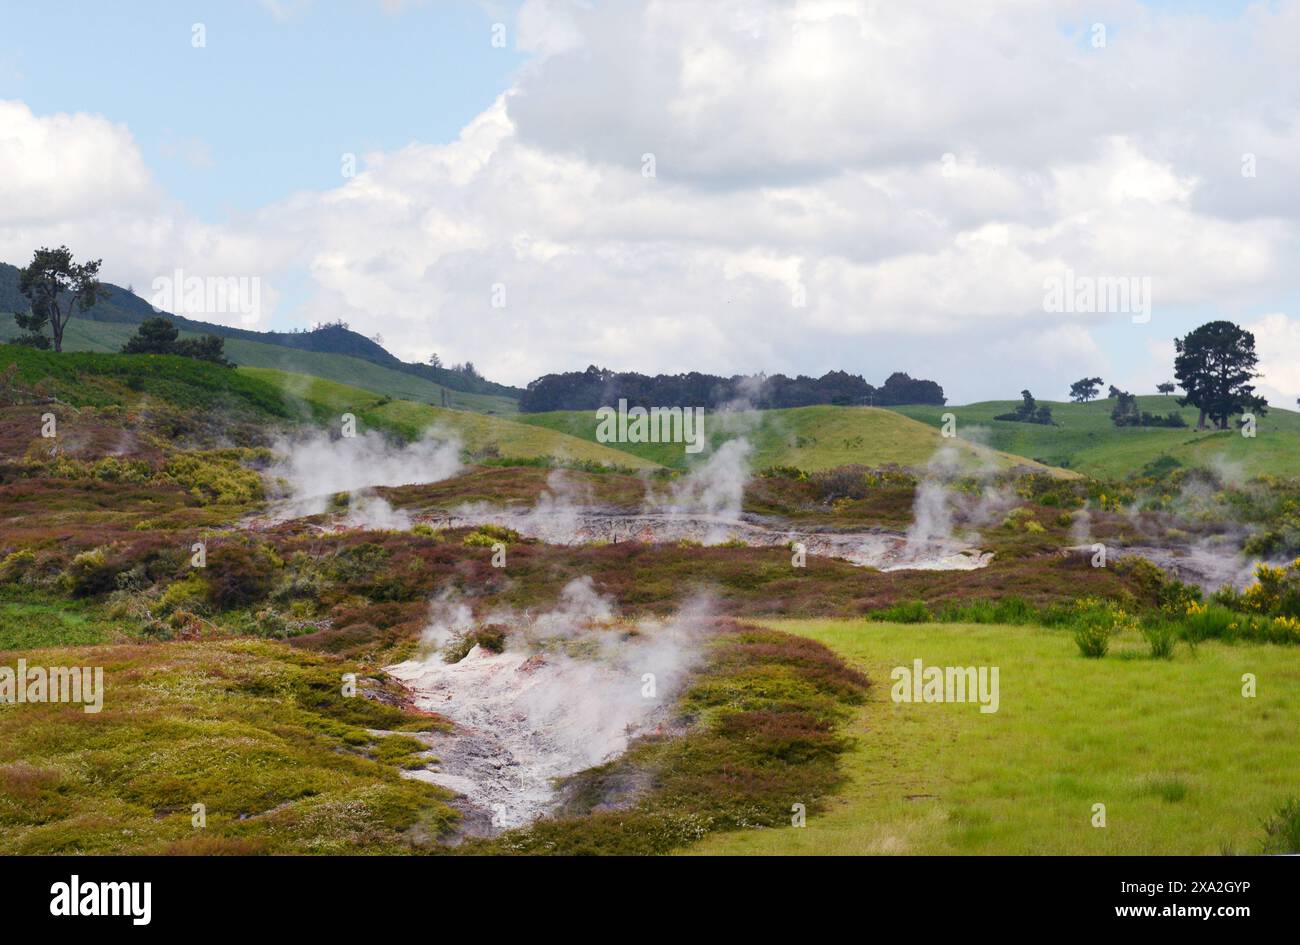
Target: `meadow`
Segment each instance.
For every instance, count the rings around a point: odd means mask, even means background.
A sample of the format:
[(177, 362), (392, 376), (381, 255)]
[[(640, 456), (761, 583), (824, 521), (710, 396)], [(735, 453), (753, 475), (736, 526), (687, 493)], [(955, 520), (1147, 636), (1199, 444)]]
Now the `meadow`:
[[(1036, 626), (877, 623), (858, 620), (780, 620), (763, 624), (821, 642), (874, 681), (868, 701), (841, 730), (855, 743), (842, 760), (848, 781), (823, 814), (808, 817), (806, 827), (737, 831), (707, 839), (688, 851), (700, 854), (1251, 854), (1261, 852), (1266, 838), (1263, 824), (1297, 788), (1300, 746), (1293, 734), (1300, 711), (1300, 648), (1211, 642), (1177, 646), (1173, 660), (1152, 660), (1138, 637), (1121, 638), (1103, 660), (1084, 659), (1068, 632)], [(1000, 708), (982, 715), (974, 703), (894, 703), (890, 694), (890, 670), (918, 658), (930, 666), (1000, 666)], [(1242, 697), (1242, 675), (1254, 673), (1258, 686), (1255, 698)], [(1093, 827), (1093, 804), (1106, 804), (1106, 827)]]
[[(872, 466), (924, 466), (942, 445), (952, 445), (963, 463), (970, 466), (1006, 469), (1019, 466), (1042, 470), (1042, 464), (996, 449), (991, 450), (962, 440), (944, 440), (939, 432), (885, 408), (822, 405), (805, 407), (731, 413), (707, 412), (705, 423), (706, 438), (713, 447), (742, 434), (752, 445), (751, 463), (757, 468), (784, 466), (812, 472), (854, 463)], [(559, 411), (517, 415), (517, 421), (596, 442), (597, 420), (594, 411)], [(613, 447), (664, 466), (686, 469), (691, 459), (680, 444), (616, 443)]]
[(1195, 430), (1199, 414), (1193, 407), (1179, 408), (1175, 396), (1149, 395), (1136, 397), (1139, 410), (1161, 415), (1179, 411), (1189, 426), (1182, 428), (1116, 428), (1110, 417), (1115, 401), (1104, 398), (1087, 403), (1040, 402), (1051, 406), (1054, 426), (992, 419), (1015, 409), (1019, 401), (990, 401), (961, 406), (904, 406), (889, 409), (937, 428), (946, 412), (956, 417), (958, 435), (1002, 450), (1095, 477), (1120, 478), (1143, 471), (1153, 464), (1174, 462), (1189, 467), (1220, 467), (1242, 477), (1269, 474), (1292, 476), (1300, 466), (1300, 412), (1275, 405), (1257, 419), (1257, 436), (1248, 439), (1236, 431)]

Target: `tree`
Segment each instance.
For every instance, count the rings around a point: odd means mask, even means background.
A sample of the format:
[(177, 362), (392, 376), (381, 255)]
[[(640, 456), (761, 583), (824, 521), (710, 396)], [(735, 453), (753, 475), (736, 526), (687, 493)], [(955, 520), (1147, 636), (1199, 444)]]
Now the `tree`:
[(29, 333), (22, 341), (40, 347), (48, 346), (35, 341), (37, 337), (44, 338), (46, 325), (50, 327), (54, 350), (61, 353), (65, 326), (77, 311), (84, 312), (106, 294), (97, 277), (102, 260), (94, 260), (77, 265), (66, 245), (56, 249), (42, 248), (36, 250), (31, 263), (19, 272), (19, 290), (29, 300), (30, 313), (16, 313), (15, 317), (19, 326)]
[(1101, 377), (1082, 379), (1071, 385), (1070, 394), (1072, 401), (1078, 403), (1088, 402), (1096, 397), (1100, 386), (1104, 382)]
[(122, 353), (131, 354), (172, 354), (179, 335), (178, 331), (169, 320), (161, 317), (145, 319), (140, 325), (135, 335), (128, 339), (121, 349)]
[(171, 354), (203, 360), (228, 367), (235, 366), (224, 357), (224, 339), (216, 335), (208, 334), (198, 338), (179, 340), (178, 331), (168, 319), (156, 317), (142, 321), (136, 333), (123, 345), (121, 352), (127, 354)]
[(1198, 429), (1205, 429), (1207, 417), (1221, 430), (1228, 430), (1228, 420), (1234, 414), (1250, 410), (1266, 413), (1267, 401), (1255, 394), (1251, 380), (1258, 376), (1254, 334), (1230, 322), (1222, 320), (1203, 324), (1184, 338), (1176, 339), (1175, 375), (1186, 395), (1177, 401), (1182, 406), (1192, 405), (1199, 409)]
[(1176, 386), (1174, 382), (1163, 382), (1157, 385), (1157, 390), (1167, 397), (1171, 393), (1175, 390)]
[(437, 353), (434, 353), (429, 356), (427, 363), (434, 368), (440, 368), (442, 365), (441, 359)]
[(994, 420), (1053, 425), (1051, 406), (1046, 404), (1039, 405), (1029, 390), (1021, 391), (1022, 403), (1015, 408), (1014, 412), (995, 416)]

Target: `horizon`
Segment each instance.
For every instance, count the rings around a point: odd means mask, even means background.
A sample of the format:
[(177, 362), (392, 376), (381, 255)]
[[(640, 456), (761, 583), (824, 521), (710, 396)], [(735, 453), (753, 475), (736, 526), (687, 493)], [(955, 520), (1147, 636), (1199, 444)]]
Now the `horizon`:
[[(1146, 389), (1166, 378), (1174, 338), (1215, 317), (1234, 320), (1258, 335), (1264, 395), (1277, 404), (1300, 397), (1300, 278), (1291, 264), (1300, 232), (1300, 190), (1285, 171), (1300, 155), (1296, 89), (1275, 82), (1300, 31), (1295, 4), (1069, 3), (1048, 9), (1005, 3), (947, 5), (946, 15), (821, 3), (701, 6), (684, 20), (672, 4), (614, 5), (568, 3), (268, 2), (221, 7), (153, 2), (116, 17), (63, 1), (14, 11), (0, 47), (0, 257), (23, 263), (37, 246), (67, 243), (78, 257), (103, 257), (106, 281), (143, 287), (172, 270), (261, 280), (260, 330), (286, 330), (341, 318), (406, 360), (473, 361), (487, 378), (517, 386), (538, 375), (599, 363), (648, 374), (679, 372), (821, 374), (836, 368), (872, 377), (906, 364), (914, 376), (941, 378), (954, 401), (1002, 397), (1002, 387), (1063, 390), (1075, 376), (1101, 374), (1125, 389)], [(1096, 280), (1098, 311), (1050, 310), (1051, 282)], [(1146, 285), (1140, 305), (1108, 309), (1101, 284), (1119, 279)], [(59, 66), (71, 53), (95, 62), (95, 83)], [(1187, 75), (1182, 61), (1212, 64)]]

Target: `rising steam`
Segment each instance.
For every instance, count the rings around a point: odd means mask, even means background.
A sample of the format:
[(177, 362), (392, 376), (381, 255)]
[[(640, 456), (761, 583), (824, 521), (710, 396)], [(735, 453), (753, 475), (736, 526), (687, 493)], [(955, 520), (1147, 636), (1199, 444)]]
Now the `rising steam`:
[[(466, 602), (447, 595), (435, 602), (423, 637), (427, 655), (386, 669), (411, 689), (418, 707), (441, 713), (456, 722), (462, 731), (434, 747), (439, 759), (436, 769), (415, 775), (463, 793), (474, 807), (490, 812), (494, 830), (525, 824), (548, 811), (556, 799), (554, 780), (606, 762), (625, 752), (631, 739), (664, 725), (688, 672), (698, 661), (710, 617), (707, 603), (697, 600), (670, 619), (619, 620), (613, 601), (599, 593), (588, 576), (566, 585), (555, 608), (539, 615), (498, 610), (476, 618)], [(468, 634), (480, 626), (505, 631), (504, 648), (498, 654), (477, 643), (457, 662), (445, 662), (450, 647), (453, 656)]]

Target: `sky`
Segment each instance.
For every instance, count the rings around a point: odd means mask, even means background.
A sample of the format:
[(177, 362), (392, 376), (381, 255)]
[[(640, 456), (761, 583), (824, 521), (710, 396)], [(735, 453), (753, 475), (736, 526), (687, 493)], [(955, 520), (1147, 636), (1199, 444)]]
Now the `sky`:
[[(22, 266), (37, 246), (68, 244), (78, 257), (104, 258), (102, 277), (149, 297), (179, 270), (189, 279), (242, 279), (258, 287), (254, 312), (194, 302), (181, 313), (217, 322), (280, 330), (342, 319), (408, 360), (472, 361), (483, 375), (512, 384), (590, 364), (653, 373), (858, 373), (877, 384), (896, 369), (939, 381), (953, 403), (1034, 395), (1062, 400), (1072, 380), (1091, 375), (1141, 393), (1172, 377), (1173, 339), (1214, 318), (1231, 318), (1256, 332), (1265, 396), (1287, 406), (1300, 397), (1300, 69), (1300, 11), (1295, 3), (985, 0), (636, 2), (401, 0), (142, 0), (112, 5), (4, 2), (0, 52), (0, 260)], [(1054, 306), (1050, 289), (1124, 283), (1131, 296)]]

